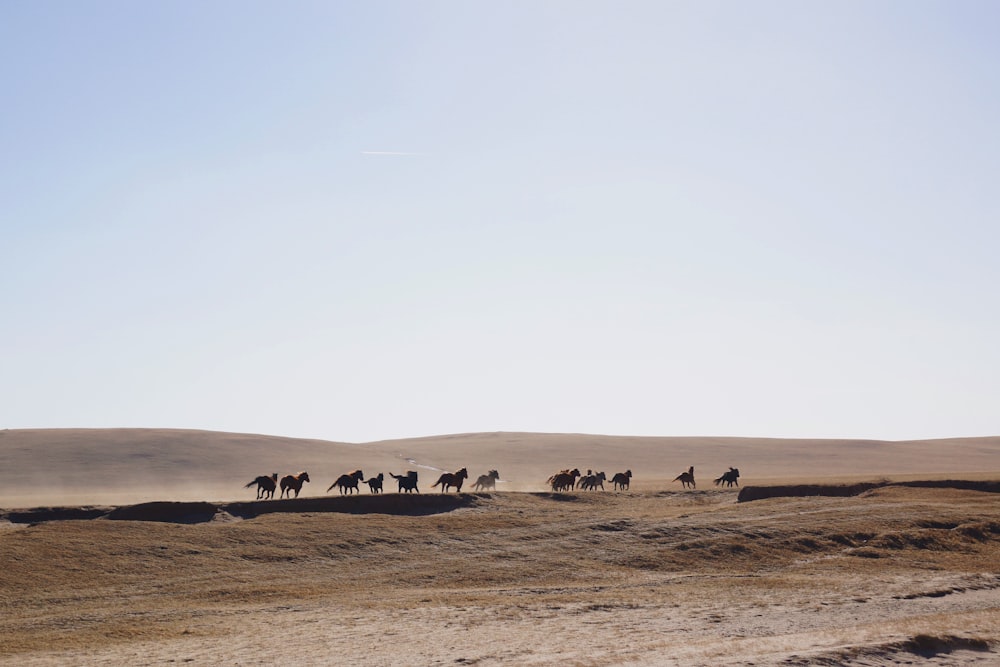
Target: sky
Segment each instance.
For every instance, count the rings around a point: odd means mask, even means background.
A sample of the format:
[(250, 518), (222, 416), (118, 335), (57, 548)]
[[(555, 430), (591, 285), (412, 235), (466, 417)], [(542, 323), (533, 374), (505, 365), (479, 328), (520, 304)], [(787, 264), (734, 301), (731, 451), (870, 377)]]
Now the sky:
[(635, 435), (902, 439), (1000, 435), (1000, 41), (1000, 4), (968, 1), (529, 1), (164, 2), (0, 0), (0, 428), (124, 427), (193, 428), (358, 442), (463, 432), (528, 431)]

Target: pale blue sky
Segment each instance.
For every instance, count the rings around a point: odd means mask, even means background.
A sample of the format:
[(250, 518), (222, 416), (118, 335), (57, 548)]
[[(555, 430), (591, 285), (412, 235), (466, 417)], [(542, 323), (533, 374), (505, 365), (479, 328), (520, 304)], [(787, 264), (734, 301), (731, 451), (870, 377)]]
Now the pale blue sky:
[(0, 428), (122, 426), (200, 428), (358, 441), (470, 431), (517, 430), (649, 435), (914, 438), (1000, 434), (1000, 201), (1000, 6), (992, 2), (419, 2), (0, 2)]

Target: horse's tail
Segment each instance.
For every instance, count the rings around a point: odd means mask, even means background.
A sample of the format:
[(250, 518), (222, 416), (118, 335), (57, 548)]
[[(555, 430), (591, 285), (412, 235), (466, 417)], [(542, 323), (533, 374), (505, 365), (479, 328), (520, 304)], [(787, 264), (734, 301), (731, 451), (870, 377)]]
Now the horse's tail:
[(713, 484), (717, 486), (721, 484), (724, 479), (725, 475), (722, 476), (713, 480)]
[(256, 484), (258, 484), (258, 481), (255, 479), (245, 485), (244, 488), (248, 488)]

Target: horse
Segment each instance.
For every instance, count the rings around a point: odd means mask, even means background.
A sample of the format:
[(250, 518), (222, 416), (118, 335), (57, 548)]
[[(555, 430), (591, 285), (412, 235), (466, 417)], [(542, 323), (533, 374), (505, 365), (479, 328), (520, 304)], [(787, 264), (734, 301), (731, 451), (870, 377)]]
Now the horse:
[(580, 476), (580, 470), (576, 468), (570, 470), (564, 470), (550, 477), (547, 481), (551, 486), (553, 491), (557, 491), (572, 490), (575, 485), (576, 478)]
[(439, 477), (438, 481), (433, 484), (432, 488), (436, 487), (440, 484), (442, 493), (446, 492), (450, 487), (455, 486), (456, 492), (460, 493), (464, 481), (468, 476), (467, 468), (463, 468), (454, 473), (444, 473)]
[(713, 481), (716, 486), (720, 486), (724, 484), (729, 487), (732, 487), (734, 483), (738, 488), (739, 486), (738, 479), (740, 475), (738, 468), (730, 467), (728, 471)]
[(555, 480), (557, 476), (562, 475), (574, 475), (574, 477), (578, 477), (581, 474), (578, 469), (573, 469), (572, 471), (569, 469), (564, 469), (553, 475), (548, 478), (546, 483), (551, 484)]
[(376, 494), (381, 493), (383, 489), (384, 474), (380, 472), (377, 476), (370, 479), (366, 481), (370, 488), (371, 494)]
[(686, 488), (690, 485), (691, 488), (696, 488), (694, 476), (694, 468), (692, 465), (687, 472), (682, 473), (676, 477), (673, 481), (681, 481), (683, 488)]
[(604, 490), (604, 486), (603, 482), (607, 479), (604, 471), (593, 474), (581, 478), (576, 487), (586, 490), (595, 490), (599, 485), (602, 490)]
[(588, 469), (585, 475), (583, 475), (577, 480), (575, 484), (577, 489), (578, 488), (582, 487), (584, 479), (591, 477), (595, 474), (592, 469)]
[(341, 495), (345, 494), (345, 489), (350, 493), (359, 492), (359, 484), (364, 478), (362, 470), (355, 470), (353, 472), (341, 475), (327, 490), (328, 493), (335, 486), (339, 487)]
[(612, 481), (614, 485), (614, 489), (628, 490), (632, 473), (630, 469), (622, 473), (617, 473), (613, 476)]
[(411, 471), (413, 470), (407, 472), (407, 474), (403, 476), (390, 473), (390, 476), (396, 479), (398, 483), (398, 492), (404, 492), (409, 493), (412, 491), (420, 492), (417, 486), (418, 476), (417, 471)]
[(289, 499), (291, 496), (291, 491), (294, 490), (296, 499), (301, 491), (303, 483), (310, 481), (308, 473), (304, 471), (296, 475), (287, 475), (283, 477), (280, 482), (281, 492), (279, 497), (284, 497), (287, 491)]
[(495, 484), (499, 477), (499, 474), (497, 470), (490, 470), (488, 474), (479, 476), (473, 487), (477, 491), (489, 489), (495, 489)]
[(244, 488), (248, 488), (256, 483), (257, 487), (257, 498), (258, 500), (265, 496), (272, 500), (277, 484), (278, 474), (274, 473), (270, 476), (259, 476), (254, 480), (246, 484)]

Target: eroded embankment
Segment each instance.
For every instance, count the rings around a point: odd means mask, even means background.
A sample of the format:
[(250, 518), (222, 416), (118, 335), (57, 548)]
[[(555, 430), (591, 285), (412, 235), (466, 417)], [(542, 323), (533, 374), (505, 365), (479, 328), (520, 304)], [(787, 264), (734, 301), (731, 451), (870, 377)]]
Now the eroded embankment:
[[(427, 515), (443, 513), (475, 505), (490, 498), (489, 493), (431, 494), (388, 494), (298, 498), (236, 502), (184, 502), (160, 501), (118, 506), (79, 506), (0, 510), (0, 520), (16, 524), (35, 524), (50, 521), (91, 519), (192, 523), (232, 519), (248, 519), (271, 513), (343, 513), (358, 514)], [(879, 488), (904, 487), (953, 489), (1000, 493), (1000, 481), (940, 480), (898, 482), (870, 482), (845, 485), (804, 485), (748, 486), (740, 489), (738, 503), (771, 498), (823, 496), (830, 497), (852, 497)], [(566, 502), (583, 498), (576, 493), (534, 492), (528, 494)]]
[(824, 496), (829, 497), (847, 497), (856, 496), (874, 489), (889, 487), (907, 487), (969, 490), (993, 493), (1000, 493), (1000, 481), (942, 480), (925, 480), (921, 481), (893, 482), (868, 482), (852, 484), (831, 484), (758, 486), (743, 487), (738, 496), (738, 502), (746, 502), (770, 498)]
[(45, 507), (17, 510), (0, 510), (0, 520), (18, 524), (33, 524), (58, 520), (88, 520), (93, 519), (166, 522), (177, 523), (199, 523), (230, 518), (247, 519), (270, 513), (321, 513), (328, 512), (364, 514), (426, 515), (446, 512), (473, 505), (488, 494), (387, 494), (379, 495), (306, 498), (225, 503), (160, 501), (121, 506), (81, 507)]

